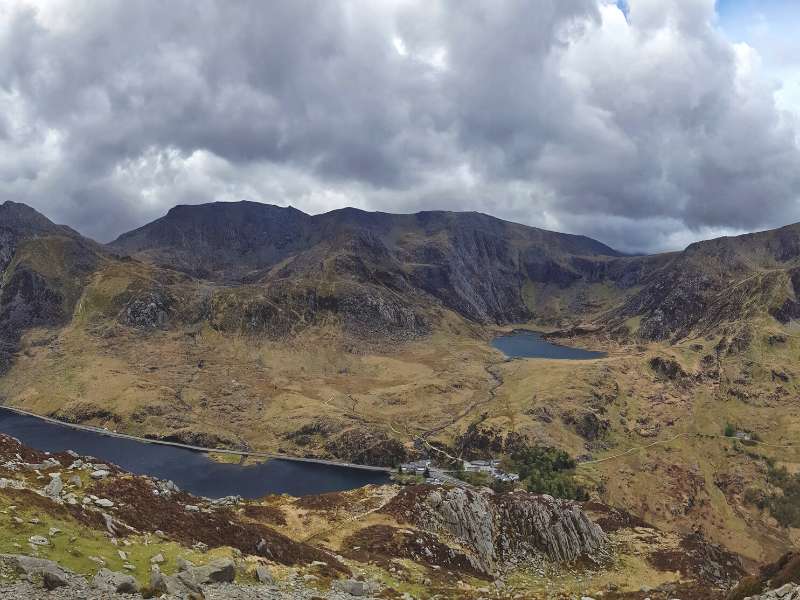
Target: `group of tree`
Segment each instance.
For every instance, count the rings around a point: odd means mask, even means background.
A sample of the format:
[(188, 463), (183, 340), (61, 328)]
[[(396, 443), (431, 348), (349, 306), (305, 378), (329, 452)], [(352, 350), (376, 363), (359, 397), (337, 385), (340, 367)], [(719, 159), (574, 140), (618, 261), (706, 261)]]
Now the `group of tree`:
[(517, 473), (522, 484), (530, 492), (545, 494), (560, 498), (579, 500), (588, 500), (588, 492), (576, 481), (575, 472), (576, 462), (571, 456), (562, 450), (553, 447), (533, 445), (524, 447), (515, 451), (503, 462), (504, 468)]
[(522, 445), (501, 461), (501, 469), (506, 472), (517, 473), (520, 479), (517, 483), (496, 479), (487, 473), (479, 472), (464, 472), (462, 463), (456, 471), (457, 477), (473, 485), (490, 487), (497, 492), (512, 491), (516, 486), (520, 485), (530, 492), (550, 495), (559, 498), (578, 500), (589, 499), (586, 490), (576, 481), (575, 474), (576, 461), (568, 454), (556, 448), (536, 445)]

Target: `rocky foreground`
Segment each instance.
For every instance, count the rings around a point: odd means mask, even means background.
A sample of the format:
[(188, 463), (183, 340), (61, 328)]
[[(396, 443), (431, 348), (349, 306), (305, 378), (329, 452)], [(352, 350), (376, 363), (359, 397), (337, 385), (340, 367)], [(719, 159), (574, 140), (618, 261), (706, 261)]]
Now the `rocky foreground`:
[[(128, 474), (117, 467), (70, 452), (50, 455), (27, 448), (12, 437), (0, 435), (0, 599), (9, 598), (227, 598), (348, 599), (356, 597), (397, 599), (458, 598), (472, 599), (583, 598), (690, 600), (724, 598), (743, 573), (737, 558), (695, 534), (685, 537), (662, 532), (624, 512), (596, 503), (578, 503), (522, 492), (495, 495), (488, 490), (442, 486), (370, 486), (349, 492), (303, 497), (273, 496), (250, 502), (234, 497), (211, 500), (188, 495), (169, 482)], [(747, 585), (755, 594), (770, 589), (766, 576)]]

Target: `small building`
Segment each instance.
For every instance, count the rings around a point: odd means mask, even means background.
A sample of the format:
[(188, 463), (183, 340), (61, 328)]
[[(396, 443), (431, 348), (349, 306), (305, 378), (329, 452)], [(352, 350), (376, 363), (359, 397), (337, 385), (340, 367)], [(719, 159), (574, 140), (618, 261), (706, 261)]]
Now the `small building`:
[[(492, 463), (496, 461), (488, 460), (474, 460), (476, 461), (471, 461), (470, 466), (472, 467), (471, 470), (479, 472), (492, 473), (496, 468)], [(465, 470), (467, 470), (466, 463), (465, 464)]]
[(423, 476), (429, 468), (431, 464), (431, 460), (420, 460), (407, 463), (401, 463), (400, 468), (401, 473), (412, 474)]

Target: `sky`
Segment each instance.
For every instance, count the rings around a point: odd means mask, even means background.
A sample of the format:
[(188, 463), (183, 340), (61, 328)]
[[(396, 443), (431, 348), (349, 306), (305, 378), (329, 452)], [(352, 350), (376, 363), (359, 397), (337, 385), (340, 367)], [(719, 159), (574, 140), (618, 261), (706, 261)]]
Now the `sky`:
[(23, 202), (101, 242), (162, 216), (172, 205), (247, 199), (298, 208), (312, 214), (346, 206), (383, 211), (472, 210), (539, 227), (587, 235), (628, 253), (680, 249), (695, 240), (774, 227), (800, 220), (800, 35), (800, 3), (793, 0), (336, 0), (213, 1), (209, 0), (0, 0), (0, 200)]

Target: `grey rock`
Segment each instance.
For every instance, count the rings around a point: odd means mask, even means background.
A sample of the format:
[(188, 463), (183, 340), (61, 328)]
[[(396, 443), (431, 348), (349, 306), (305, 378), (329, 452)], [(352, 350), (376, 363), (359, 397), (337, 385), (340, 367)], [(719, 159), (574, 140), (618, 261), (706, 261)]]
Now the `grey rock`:
[(177, 557), (176, 563), (178, 571), (186, 571), (190, 570), (194, 568), (194, 564), (182, 557)]
[(143, 293), (141, 296), (132, 298), (120, 314), (120, 321), (128, 326), (144, 329), (154, 329), (159, 328), (165, 325), (169, 316), (169, 307), (172, 301), (164, 292), (158, 291)]
[(46, 546), (50, 544), (49, 540), (45, 536), (35, 535), (29, 538), (29, 542), (34, 545), (39, 546)]
[(745, 600), (800, 600), (800, 584), (794, 583), (787, 583), (781, 587), (764, 593), (760, 595), (747, 597)]
[(374, 582), (368, 582), (349, 579), (339, 580), (334, 582), (333, 587), (338, 590), (353, 596), (360, 597), (368, 596), (378, 591), (378, 585)]
[(134, 577), (130, 575), (116, 572), (104, 568), (99, 571), (93, 580), (93, 586), (99, 590), (124, 594), (134, 594), (139, 592), (139, 586)]
[(64, 485), (62, 480), (60, 474), (54, 474), (51, 478), (50, 482), (44, 489), (44, 493), (47, 497), (55, 499), (60, 497)]
[(0, 563), (17, 572), (31, 579), (41, 577), (43, 585), (48, 589), (54, 589), (66, 585), (68, 580), (67, 575), (68, 571), (59, 566), (55, 561), (22, 555), (14, 555), (0, 554)]
[(189, 594), (198, 594), (202, 598), (202, 588), (195, 575), (194, 570), (180, 571), (174, 575), (170, 576), (163, 574), (157, 565), (151, 566), (150, 581), (150, 587), (152, 591), (158, 594), (166, 594), (172, 596), (185, 597)]
[(201, 583), (210, 583), (233, 582), (235, 578), (235, 565), (233, 561), (229, 559), (216, 559), (202, 566), (195, 567), (192, 571), (197, 581)]
[(418, 525), (434, 533), (447, 533), (473, 549), (475, 557), (469, 557), (476, 569), (490, 574), (496, 572), (501, 564), (541, 554), (556, 562), (571, 562), (582, 558), (591, 559), (606, 552), (608, 541), (601, 528), (590, 520), (576, 503), (532, 494), (520, 493), (495, 495), (490, 502), (489, 497), (466, 488), (459, 487), (446, 490), (434, 490), (427, 495), (415, 515)]
[(179, 591), (175, 583), (169, 578), (162, 573), (157, 565), (151, 565), (149, 586), (152, 591), (157, 594), (174, 594)]
[(96, 470), (91, 472), (90, 476), (94, 479), (103, 479), (109, 476), (110, 472), (108, 470), (104, 470), (100, 469), (102, 470)]
[(273, 584), (274, 580), (270, 570), (266, 566), (262, 565), (258, 565), (255, 570), (255, 574), (258, 581), (263, 584)]
[(65, 587), (69, 585), (69, 582), (65, 574), (59, 569), (49, 569), (42, 572), (42, 583), (46, 590), (54, 590), (61, 587)]

